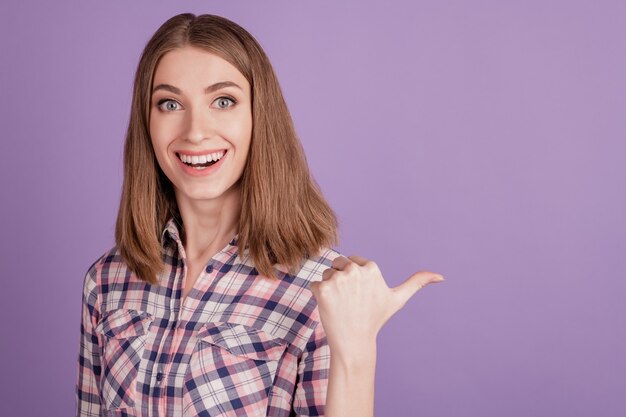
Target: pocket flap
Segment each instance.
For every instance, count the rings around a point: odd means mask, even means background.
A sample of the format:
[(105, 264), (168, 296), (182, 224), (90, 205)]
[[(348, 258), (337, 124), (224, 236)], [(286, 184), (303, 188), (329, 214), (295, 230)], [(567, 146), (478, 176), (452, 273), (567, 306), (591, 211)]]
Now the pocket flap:
[(223, 323), (207, 323), (199, 331), (198, 336), (201, 340), (224, 349), (237, 356), (243, 356), (255, 360), (279, 360), (286, 347), (286, 342), (282, 339), (276, 337), (261, 329), (235, 323), (221, 322)]
[(121, 309), (109, 311), (105, 314), (98, 323), (95, 330), (109, 338), (127, 338), (146, 334), (153, 319), (152, 315), (144, 311)]

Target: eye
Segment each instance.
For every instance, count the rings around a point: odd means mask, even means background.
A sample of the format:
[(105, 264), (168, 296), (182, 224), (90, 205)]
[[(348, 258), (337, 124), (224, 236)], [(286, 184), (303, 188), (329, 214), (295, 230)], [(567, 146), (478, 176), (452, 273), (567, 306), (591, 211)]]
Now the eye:
[[(230, 107), (232, 107), (232, 105), (236, 104), (236, 102), (233, 98), (225, 96), (223, 96), (218, 98), (213, 102), (217, 103), (217, 107), (223, 109)], [(232, 103), (229, 107), (229, 102)]]
[(157, 107), (161, 110), (166, 111), (172, 111), (179, 110), (180, 104), (177, 102), (171, 99), (162, 99), (157, 103)]

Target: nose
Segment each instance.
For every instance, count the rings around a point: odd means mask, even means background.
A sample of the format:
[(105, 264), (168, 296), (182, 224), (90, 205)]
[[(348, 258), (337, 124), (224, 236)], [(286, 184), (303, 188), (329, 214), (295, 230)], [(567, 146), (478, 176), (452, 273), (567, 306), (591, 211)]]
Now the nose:
[(201, 106), (193, 106), (186, 111), (186, 124), (187, 130), (185, 136), (187, 141), (198, 143), (205, 139), (209, 138), (213, 135), (215, 125), (213, 116), (211, 114), (210, 110)]

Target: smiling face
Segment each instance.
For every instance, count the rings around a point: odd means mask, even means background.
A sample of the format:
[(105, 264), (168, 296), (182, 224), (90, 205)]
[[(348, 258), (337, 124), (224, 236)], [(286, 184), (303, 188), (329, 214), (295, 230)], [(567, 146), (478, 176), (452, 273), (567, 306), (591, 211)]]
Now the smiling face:
[(252, 132), (252, 118), (250, 85), (244, 76), (231, 64), (217, 55), (195, 47), (187, 46), (166, 53), (160, 60), (154, 74), (149, 127), (152, 144), (159, 166), (173, 184), (179, 206), (182, 200), (213, 200), (223, 198), (228, 192), (232, 192), (243, 172), (251, 142)]

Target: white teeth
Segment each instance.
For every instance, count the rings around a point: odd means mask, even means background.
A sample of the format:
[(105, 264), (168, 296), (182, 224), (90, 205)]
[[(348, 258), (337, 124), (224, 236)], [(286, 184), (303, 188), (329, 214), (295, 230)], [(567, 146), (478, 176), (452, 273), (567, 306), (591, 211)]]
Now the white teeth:
[(206, 163), (212, 161), (217, 161), (221, 159), (224, 155), (225, 151), (222, 151), (204, 155), (187, 155), (180, 153), (179, 154), (180, 159), (185, 163), (200, 164)]

